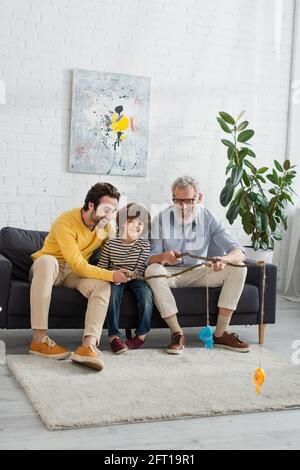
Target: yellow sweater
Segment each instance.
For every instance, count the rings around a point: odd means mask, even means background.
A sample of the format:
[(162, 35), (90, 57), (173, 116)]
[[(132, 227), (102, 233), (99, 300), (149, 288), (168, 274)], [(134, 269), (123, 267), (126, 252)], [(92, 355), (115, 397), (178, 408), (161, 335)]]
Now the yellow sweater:
[(59, 218), (55, 220), (41, 250), (31, 255), (34, 261), (38, 258), (44, 255), (52, 255), (59, 261), (67, 263), (78, 276), (85, 278), (98, 279), (113, 282), (113, 276), (114, 272), (99, 268), (88, 263), (90, 257), (94, 250), (98, 248), (109, 238), (114, 237), (114, 229), (110, 223), (106, 228), (102, 230), (94, 229), (92, 232), (83, 222), (81, 216), (81, 209), (74, 209), (62, 214)]

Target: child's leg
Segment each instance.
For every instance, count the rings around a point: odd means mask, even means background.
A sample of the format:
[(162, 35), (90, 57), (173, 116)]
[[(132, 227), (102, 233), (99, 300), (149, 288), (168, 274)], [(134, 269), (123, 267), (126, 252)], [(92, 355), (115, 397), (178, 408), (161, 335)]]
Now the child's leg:
[(108, 332), (109, 338), (111, 342), (116, 338), (120, 337), (119, 325), (120, 311), (122, 301), (125, 287), (125, 284), (116, 285), (112, 283), (111, 290), (111, 294), (110, 303), (108, 308), (107, 319)]
[(135, 333), (140, 338), (138, 339), (144, 340), (146, 335), (151, 329), (151, 321), (153, 310), (153, 298), (152, 291), (148, 284), (142, 281), (135, 280), (128, 283), (127, 286), (134, 292), (137, 299), (139, 316), (139, 323)]

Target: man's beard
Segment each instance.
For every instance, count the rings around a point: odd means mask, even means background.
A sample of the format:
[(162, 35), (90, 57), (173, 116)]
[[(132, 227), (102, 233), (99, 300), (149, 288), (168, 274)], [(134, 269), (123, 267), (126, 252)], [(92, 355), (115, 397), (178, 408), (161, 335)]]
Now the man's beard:
[(183, 212), (182, 210), (178, 208), (178, 210), (176, 207), (175, 214), (176, 218), (178, 222), (183, 223), (181, 224), (186, 225), (192, 222), (195, 218), (196, 214), (196, 210), (195, 208), (187, 212)]
[(96, 216), (96, 215), (92, 217), (92, 220), (96, 227), (102, 228), (106, 227), (109, 222), (109, 221), (106, 216), (102, 217)]

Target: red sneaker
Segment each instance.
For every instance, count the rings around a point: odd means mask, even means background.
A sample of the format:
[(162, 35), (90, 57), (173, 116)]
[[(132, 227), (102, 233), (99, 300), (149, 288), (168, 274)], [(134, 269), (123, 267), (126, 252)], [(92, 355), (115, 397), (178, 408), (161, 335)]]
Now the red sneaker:
[(127, 351), (127, 347), (119, 338), (115, 338), (112, 342), (111, 345), (111, 349), (114, 354), (118, 354), (118, 355), (126, 352)]
[(131, 350), (138, 349), (142, 346), (143, 346), (145, 341), (138, 338), (138, 336), (135, 336), (135, 337), (129, 340), (129, 339), (125, 341), (125, 343), (128, 349), (133, 349)]

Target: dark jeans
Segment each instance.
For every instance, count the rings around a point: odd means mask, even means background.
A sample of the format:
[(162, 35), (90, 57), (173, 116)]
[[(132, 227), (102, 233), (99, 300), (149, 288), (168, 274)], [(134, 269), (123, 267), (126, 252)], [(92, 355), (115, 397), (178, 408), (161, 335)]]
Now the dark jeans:
[(116, 285), (112, 284), (111, 296), (107, 316), (108, 332), (109, 336), (120, 336), (119, 326), (119, 322), (121, 306), (122, 301), (125, 289), (130, 289), (135, 295), (138, 303), (139, 323), (135, 333), (137, 335), (145, 335), (150, 331), (153, 308), (153, 297), (151, 288), (143, 281), (134, 280), (124, 284)]

